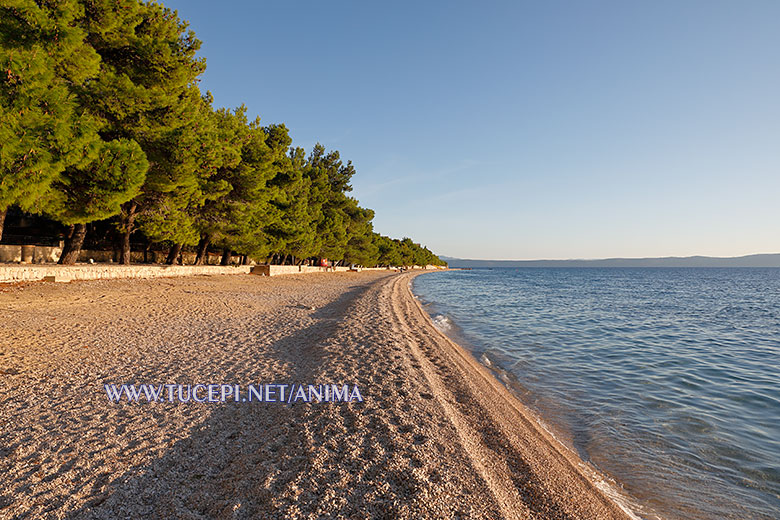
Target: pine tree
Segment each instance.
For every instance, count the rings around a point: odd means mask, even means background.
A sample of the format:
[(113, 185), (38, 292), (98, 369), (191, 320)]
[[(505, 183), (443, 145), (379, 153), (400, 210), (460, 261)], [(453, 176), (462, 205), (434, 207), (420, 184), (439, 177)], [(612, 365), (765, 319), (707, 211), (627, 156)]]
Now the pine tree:
[[(268, 184), (270, 194), (268, 218), (262, 229), (270, 241), (270, 250), (282, 257), (297, 257), (300, 261), (317, 253), (320, 248), (316, 231), (316, 224), (321, 208), (322, 201), (317, 199), (313, 191), (309, 169), (304, 150), (300, 148), (294, 148), (274, 163), (275, 174)], [(290, 142), (289, 138), (280, 144), (278, 139), (271, 138), (271, 142), (277, 142), (276, 147), (281, 150), (282, 146), (289, 148)]]
[(95, 139), (93, 121), (79, 110), (71, 89), (82, 85), (97, 73), (99, 57), (85, 41), (85, 33), (79, 26), (84, 9), (74, 0), (51, 1), (7, 0), (0, 5), (0, 144), (0, 238), (7, 208), (13, 204), (33, 213), (42, 212), (55, 181), (66, 167), (81, 159), (83, 148)]
[(388, 237), (375, 233), (373, 236), (373, 241), (378, 251), (377, 265), (388, 266), (398, 266), (402, 264), (402, 259), (399, 253), (397, 243)]
[(350, 182), (355, 170), (351, 163), (343, 164), (338, 151), (332, 151), (326, 154), (323, 146), (318, 143), (311, 152), (308, 160), (309, 166), (307, 174), (311, 180), (311, 187), (312, 199), (321, 204), (321, 209), (316, 217), (317, 225), (316, 231), (320, 245), (318, 256), (338, 261), (343, 261), (348, 239), (347, 229), (348, 219), (346, 208), (349, 203), (346, 193), (352, 190)]
[[(137, 214), (149, 211), (167, 212), (169, 217), (175, 220), (182, 208), (181, 199), (189, 196), (188, 190), (193, 188), (192, 174), (180, 165), (173, 165), (170, 159), (171, 150), (186, 139), (186, 129), (191, 128), (201, 100), (195, 83), (205, 67), (205, 61), (194, 56), (201, 44), (175, 12), (156, 3), (143, 3), (136, 0), (89, 0), (85, 5), (85, 25), (92, 45), (101, 58), (101, 73), (80, 92), (81, 99), (100, 120), (100, 133), (106, 141), (121, 138), (137, 141), (146, 155), (150, 166), (139, 195), (122, 205), (118, 225), (120, 236), (120, 263), (129, 263), (130, 236), (135, 229)], [(186, 231), (172, 231), (189, 237)]]
[(284, 216), (278, 206), (279, 196), (287, 192), (279, 184), (282, 178), (287, 179), (292, 173), (292, 162), (288, 152), (291, 142), (287, 128), (283, 125), (260, 126), (258, 119), (251, 126), (250, 139), (245, 146), (243, 152), (241, 175), (236, 176), (233, 182), (234, 190), (227, 199), (229, 205), (228, 220), (234, 224), (234, 235), (227, 242), (236, 251), (259, 258), (266, 258), (272, 251), (281, 249), (287, 238), (278, 230)]
[(148, 165), (144, 152), (135, 141), (123, 140), (116, 140), (109, 142), (100, 141), (91, 146), (82, 162), (66, 169), (60, 179), (53, 182), (54, 194), (48, 202), (46, 212), (62, 223), (73, 226), (58, 263), (65, 264), (72, 264), (76, 262), (83, 243), (86, 231), (86, 223), (116, 215), (120, 209), (120, 205), (136, 196), (144, 180)]
[(265, 242), (259, 236), (261, 232), (260, 221), (266, 212), (267, 200), (266, 182), (271, 175), (272, 154), (266, 143), (266, 134), (258, 119), (248, 125), (246, 117), (246, 108), (242, 106), (232, 112), (222, 109), (216, 112), (218, 126), (222, 129), (227, 143), (231, 144), (231, 160), (227, 161), (218, 169), (213, 181), (222, 183), (230, 188), (220, 196), (210, 197), (197, 214), (197, 222), (200, 238), (196, 263), (200, 263), (208, 245), (214, 243), (225, 249), (238, 251), (243, 255), (265, 255)]
[(161, 189), (149, 190), (139, 220), (140, 228), (149, 239), (156, 241), (167, 241), (173, 243), (172, 254), (167, 261), (172, 262), (183, 245), (196, 245), (201, 238), (201, 228), (215, 202), (227, 196), (233, 188), (230, 182), (232, 172), (240, 163), (242, 145), (247, 133), (246, 119), (241, 108), (235, 114), (223, 109), (216, 111), (211, 108), (212, 96), (208, 94), (193, 105), (188, 124), (171, 131), (163, 142), (165, 152), (157, 166), (159, 172), (167, 172), (169, 184)]
[(172, 244), (168, 261), (174, 263), (184, 245), (198, 245), (198, 262), (202, 261), (210, 244), (223, 248), (223, 264), (235, 253), (262, 258), (272, 254), (279, 260), (300, 263), (312, 257), (366, 265), (442, 264), (432, 252), (409, 239), (395, 240), (373, 233), (373, 212), (349, 195), (355, 167), (318, 143), (307, 158), (302, 148), (294, 148), (285, 125), (260, 126), (259, 119), (248, 124), (245, 106), (232, 111), (212, 108), (213, 97), (201, 94), (196, 83), (206, 64), (195, 56), (200, 43), (176, 13), (158, 3), (135, 0), (3, 0), (0, 11), (0, 238), (6, 209), (13, 204), (28, 212), (47, 214), (72, 228), (61, 261), (70, 264), (77, 258), (88, 223), (114, 217), (121, 237), (120, 263), (129, 263), (131, 233), (139, 228), (149, 240)]
[(345, 213), (347, 216), (347, 241), (345, 249), (344, 258), (345, 262), (360, 265), (368, 266), (376, 264), (379, 255), (377, 246), (373, 243), (373, 227), (371, 223), (374, 216), (373, 210), (362, 208), (358, 205), (357, 199), (349, 197), (344, 208)]

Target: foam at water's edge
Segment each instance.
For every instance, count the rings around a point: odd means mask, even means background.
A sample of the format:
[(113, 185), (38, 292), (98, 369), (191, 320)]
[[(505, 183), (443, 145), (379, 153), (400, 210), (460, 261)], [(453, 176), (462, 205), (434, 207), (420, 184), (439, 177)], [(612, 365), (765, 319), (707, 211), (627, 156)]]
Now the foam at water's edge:
[[(597, 488), (609, 499), (617, 505), (633, 520), (663, 520), (656, 515), (649, 517), (639, 516), (640, 506), (626, 493), (618, 482), (606, 475), (591, 464), (582, 460), (573, 448), (563, 441), (559, 434), (547, 423), (537, 411), (525, 405), (525, 409), (531, 416), (540, 429), (544, 430), (561, 448), (567, 450), (579, 463), (580, 468)], [(482, 353), (479, 357), (480, 363), (487, 367), (490, 371), (519, 401), (524, 402), (516, 388), (512, 386), (513, 375), (499, 364), (488, 357), (487, 353)]]
[(445, 315), (432, 315), (431, 319), (435, 327), (442, 332), (446, 332), (452, 329), (452, 323), (450, 319)]

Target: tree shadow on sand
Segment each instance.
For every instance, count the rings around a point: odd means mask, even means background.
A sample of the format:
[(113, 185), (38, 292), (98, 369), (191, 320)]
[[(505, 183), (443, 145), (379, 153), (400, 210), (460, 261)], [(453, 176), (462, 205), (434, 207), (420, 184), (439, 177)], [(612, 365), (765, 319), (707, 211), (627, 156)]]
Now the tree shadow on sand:
[[(208, 419), (193, 428), (186, 437), (173, 444), (164, 455), (141, 467), (132, 467), (118, 475), (107, 475), (93, 483), (93, 497), (81, 507), (64, 515), (70, 519), (137, 518), (277, 518), (300, 517), (307, 512), (320, 516), (394, 518), (399, 512), (397, 504), (418, 491), (415, 481), (405, 473), (411, 459), (396, 442), (390, 423), (378, 417), (384, 403), (380, 392), (370, 402), (332, 403), (214, 403), (215, 409)], [(358, 286), (310, 315), (316, 320), (312, 325), (274, 343), (272, 347), (273, 355), (288, 368), (283, 380), (263, 383), (366, 383), (359, 370), (350, 368), (361, 365), (362, 352), (348, 352), (337, 342), (344, 315), (355, 310), (355, 300), (367, 288)], [(336, 375), (361, 379), (353, 381), (318, 380)], [(338, 357), (340, 370), (333, 370), (331, 361)], [(164, 403), (152, 406), (188, 406)], [(126, 403), (117, 406), (139, 406)]]

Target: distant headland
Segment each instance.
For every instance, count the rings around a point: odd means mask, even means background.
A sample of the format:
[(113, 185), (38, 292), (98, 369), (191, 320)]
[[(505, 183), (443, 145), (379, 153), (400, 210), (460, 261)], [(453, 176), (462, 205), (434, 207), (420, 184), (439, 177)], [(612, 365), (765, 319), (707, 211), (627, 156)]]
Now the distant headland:
[(469, 268), (529, 267), (780, 267), (780, 254), (753, 254), (739, 257), (718, 257), (700, 256), (678, 257), (640, 258), (615, 258), (586, 260), (582, 259), (560, 260), (485, 260), (463, 259), (441, 256), (440, 258), (454, 268), (462, 267)]

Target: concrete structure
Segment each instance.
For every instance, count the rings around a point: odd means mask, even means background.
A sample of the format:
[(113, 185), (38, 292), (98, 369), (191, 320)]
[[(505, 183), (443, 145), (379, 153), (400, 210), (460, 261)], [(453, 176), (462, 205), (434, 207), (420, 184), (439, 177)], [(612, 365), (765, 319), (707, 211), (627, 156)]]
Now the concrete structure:
[(205, 275), (240, 274), (248, 274), (251, 270), (251, 266), (173, 266), (151, 265), (117, 265), (96, 264), (90, 265), (61, 266), (57, 265), (0, 265), (0, 283), (31, 281), (49, 281), (66, 282), (74, 280), (113, 279), (120, 278), (148, 278)]
[(0, 245), (0, 263), (33, 263), (37, 264), (44, 263), (56, 263), (60, 256), (62, 251), (62, 247), (55, 247), (32, 245), (27, 246), (17, 245), (6, 245)]
[[(12, 263), (35, 264), (49, 263), (56, 264), (62, 252), (62, 245), (53, 247), (36, 245), (13, 245), (1, 244), (0, 249), (0, 263)], [(113, 251), (81, 250), (77, 261), (84, 262), (92, 261), (99, 263), (112, 263), (114, 255)], [(148, 256), (149, 262), (162, 264), (166, 260), (167, 252), (155, 251), (149, 251)], [(221, 258), (221, 253), (207, 253), (203, 265), (219, 265)], [(144, 251), (131, 251), (131, 263), (144, 263)], [(182, 258), (186, 266), (194, 263), (196, 256), (195, 252), (182, 252)], [(231, 258), (231, 265), (237, 265), (240, 260), (239, 255)]]
[[(172, 277), (185, 276), (237, 274), (253, 274), (267, 276), (312, 273), (335, 272), (350, 272), (350, 267), (331, 267), (276, 265), (236, 266), (223, 266), (203, 265), (199, 266), (157, 265), (144, 264), (132, 265), (100, 264), (81, 264), (70, 266), (30, 264), (0, 265), (0, 283), (35, 281), (68, 282), (75, 280)], [(362, 268), (359, 270), (387, 270), (387, 268)]]
[[(345, 266), (341, 267), (327, 267), (302, 265), (298, 266), (292, 265), (269, 265), (261, 264), (253, 267), (251, 273), (264, 276), (273, 276), (289, 274), (319, 273), (328, 272), (347, 272), (351, 269)], [(356, 268), (355, 271), (370, 270), (388, 270), (383, 267), (381, 268)]]

